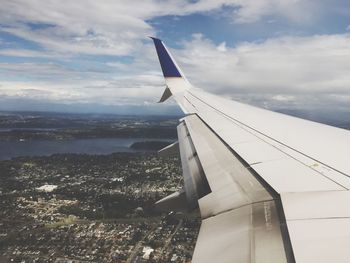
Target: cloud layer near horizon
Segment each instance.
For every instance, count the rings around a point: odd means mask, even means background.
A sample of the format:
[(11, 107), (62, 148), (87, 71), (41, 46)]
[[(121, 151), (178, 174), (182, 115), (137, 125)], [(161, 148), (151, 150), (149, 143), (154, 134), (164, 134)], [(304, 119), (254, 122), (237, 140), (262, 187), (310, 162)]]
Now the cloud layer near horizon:
[[(179, 16), (190, 16), (194, 14), (202, 14), (227, 21), (227, 27), (248, 24), (261, 29), (260, 23), (266, 27), (277, 20), (290, 24), (307, 27), (320, 21), (326, 12), (346, 16), (345, 1), (337, 1), (338, 5), (326, 0), (319, 1), (307, 0), (302, 1), (274, 0), (249, 1), (237, 0), (207, 0), (192, 2), (181, 0), (161, 1), (153, 0), (139, 1), (135, 4), (125, 1), (68, 1), (4, 0), (0, 7), (0, 32), (19, 39), (0, 38), (0, 54), (8, 59), (0, 61), (0, 97), (15, 98), (67, 104), (136, 105), (145, 105), (154, 104), (160, 95), (164, 86), (155, 52), (151, 43), (145, 39), (147, 35), (155, 35), (163, 30), (153, 20), (159, 17), (170, 16), (171, 20)], [(187, 76), (194, 85), (209, 91), (261, 106), (272, 108), (285, 107), (306, 108), (320, 108), (326, 106), (346, 109), (350, 99), (350, 36), (346, 32), (329, 34), (287, 35), (278, 33), (266, 39), (233, 43), (229, 40), (222, 42), (207, 38), (204, 27), (203, 31), (177, 40), (177, 49), (171, 49)], [(22, 42), (20, 46), (16, 46), (16, 41)]]
[(216, 45), (201, 35), (195, 35), (192, 41), (184, 43), (184, 49), (179, 52), (180, 60), (190, 74), (189, 76), (197, 86), (219, 94), (224, 94), (242, 100), (268, 107), (281, 106), (286, 103), (291, 103), (301, 108), (316, 106), (322, 107), (327, 99), (338, 107), (346, 107), (350, 101), (350, 34), (342, 35), (320, 35), (304, 37), (283, 37), (270, 39), (260, 43), (242, 43), (233, 48), (227, 48), (224, 44)]

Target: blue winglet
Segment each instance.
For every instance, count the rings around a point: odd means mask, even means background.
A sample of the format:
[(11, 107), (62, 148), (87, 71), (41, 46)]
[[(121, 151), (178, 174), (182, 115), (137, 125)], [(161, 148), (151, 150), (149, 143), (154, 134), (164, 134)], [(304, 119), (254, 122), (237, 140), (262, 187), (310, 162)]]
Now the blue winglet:
[(175, 63), (168, 52), (161, 40), (153, 37), (150, 38), (154, 41), (154, 43), (157, 53), (160, 63), (163, 73), (164, 77), (182, 77)]

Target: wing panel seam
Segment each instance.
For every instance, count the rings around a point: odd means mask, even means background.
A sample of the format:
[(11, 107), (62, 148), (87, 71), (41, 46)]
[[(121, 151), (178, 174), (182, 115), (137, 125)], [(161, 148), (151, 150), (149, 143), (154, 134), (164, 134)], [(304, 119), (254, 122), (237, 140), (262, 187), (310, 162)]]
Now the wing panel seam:
[[(329, 168), (349, 178), (350, 178), (350, 176), (330, 166), (299, 151), (265, 134), (241, 122), (208, 104), (208, 103), (199, 98), (190, 92), (187, 92), (194, 97), (199, 100), (207, 106), (218, 112), (226, 118), (232, 121), (232, 120), (262, 135), (298, 153), (319, 163), (324, 165)], [(317, 173), (321, 176), (328, 179), (329, 180), (338, 185), (346, 190), (350, 190), (349, 189), (341, 184), (325, 175), (302, 162), (294, 157), (268, 142), (252, 133), (252, 132), (245, 130), (242, 126), (241, 128), (243, 129), (247, 132), (251, 134), (279, 151), (285, 154), (289, 157), (310, 169)], [(206, 123), (201, 117), (197, 114), (198, 117), (205, 123)], [(221, 139), (222, 139), (216, 132), (215, 134)], [(250, 167), (253, 169), (255, 169), (250, 165), (247, 166)], [(231, 149), (232, 149), (229, 145), (227, 146)], [(209, 127), (208, 123), (207, 126)]]

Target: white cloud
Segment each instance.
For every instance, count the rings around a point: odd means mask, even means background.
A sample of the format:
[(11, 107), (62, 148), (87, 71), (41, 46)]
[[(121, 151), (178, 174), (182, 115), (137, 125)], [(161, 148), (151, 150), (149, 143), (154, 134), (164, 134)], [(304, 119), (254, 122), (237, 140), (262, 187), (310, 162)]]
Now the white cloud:
[[(52, 101), (79, 102), (83, 103), (96, 102), (108, 105), (122, 104), (153, 103), (160, 97), (163, 83), (154, 49), (150, 42), (145, 42), (146, 36), (156, 34), (149, 21), (153, 18), (165, 15), (181, 16), (196, 13), (218, 14), (220, 10), (228, 9), (230, 19), (235, 23), (254, 23), (266, 18), (270, 21), (278, 21), (282, 18), (292, 23), (311, 23), (317, 20), (332, 3), (327, 0), (206, 0), (195, 1), (175, 0), (146, 0), (133, 3), (128, 0), (115, 1), (111, 0), (98, 1), (92, 0), (44, 0), (2, 0), (0, 7), (0, 30), (37, 43), (44, 51), (25, 50), (12, 48), (0, 50), (1, 55), (34, 58), (60, 59), (64, 57), (74, 61), (74, 56), (78, 54), (109, 55), (130, 55), (135, 59), (129, 63), (118, 61), (107, 63), (102, 71), (91, 69), (73, 70), (67, 66), (54, 63), (0, 63), (0, 71), (13, 78), (17, 76), (26, 77), (31, 81), (0, 81), (2, 96), (23, 97)], [(226, 42), (217, 45), (200, 34), (195, 34), (190, 42), (182, 42), (183, 50), (174, 50), (176, 57), (191, 81), (196, 85), (207, 90), (268, 107), (285, 103), (301, 106), (306, 102), (310, 105), (322, 105), (327, 99), (335, 105), (338, 101), (344, 104), (348, 102), (350, 82), (350, 48), (350, 35), (330, 35), (303, 37), (281, 37), (257, 43), (240, 43), (234, 49)]]
[(29, 40), (36, 42), (49, 49), (60, 51), (76, 53), (123, 55), (128, 54), (133, 50), (137, 48), (141, 44), (140, 39), (144, 38), (147, 34), (153, 34), (153, 30), (144, 20), (147, 14), (147, 8), (142, 9), (143, 4), (137, 4), (137, 6), (125, 3), (125, 1), (94, 1), (90, 0), (78, 1), (52, 1), (54, 0), (40, 1), (31, 0), (27, 1), (23, 0), (8, 1), (6, 0), (1, 2), (0, 9), (0, 21), (2, 25), (1, 31), (10, 33)]
[[(34, 58), (53, 58), (57, 59), (59, 57), (64, 58), (68, 57), (67, 55), (50, 52), (42, 51), (38, 51), (27, 49), (0, 49), (0, 55), (7, 56), (19, 57)], [(1, 41), (0, 43), (1, 45)]]
[(270, 99), (283, 102), (287, 102), (294, 101), (295, 99), (295, 97), (290, 95), (284, 95), (279, 94), (272, 96), (272, 98)]
[[(316, 17), (317, 12), (314, 11), (320, 7), (320, 1), (316, 2), (311, 0), (258, 0), (260, 1), (252, 0), (238, 0), (233, 2), (239, 6), (234, 15), (234, 20), (238, 23), (248, 23), (255, 22), (259, 20), (264, 17), (275, 15), (287, 18), (288, 19), (293, 22), (300, 23), (309, 23), (313, 21)], [(315, 12), (311, 12), (312, 10)]]
[(227, 51), (226, 44), (226, 42), (222, 42), (221, 44), (217, 46), (217, 50), (223, 52)]
[(48, 102), (63, 103), (97, 103), (103, 105), (138, 105), (145, 101), (149, 104), (156, 104), (160, 96), (164, 89), (164, 82), (162, 76), (148, 75), (140, 75), (136, 76), (131, 76), (117, 77), (108, 80), (100, 79), (82, 79), (74, 80), (73, 78), (66, 80), (58, 81), (54, 82), (49, 80), (15, 81), (0, 81), (0, 96), (11, 98), (25, 98), (33, 100), (40, 100)]
[[(211, 92), (269, 108), (280, 107), (288, 107), (306, 108), (331, 106), (335, 108), (346, 107), (349, 101), (350, 91), (350, 35), (325, 35), (305, 37), (282, 37), (257, 43), (242, 43), (233, 48), (222, 44), (217, 45), (200, 34), (195, 34), (191, 41), (183, 42), (183, 49), (177, 50), (170, 49), (190, 81), (196, 86)], [(9, 94), (16, 97), (16, 87), (20, 92), (21, 96), (38, 97), (37, 93), (23, 91), (39, 89), (45, 91), (43, 96), (50, 101), (73, 101), (85, 103), (97, 102), (105, 105), (140, 104), (144, 102), (155, 103), (159, 98), (164, 88), (164, 81), (160, 74), (160, 69), (153, 46), (149, 44), (144, 46), (140, 52), (143, 56), (137, 56), (131, 64), (113, 63), (106, 66), (118, 71), (118, 75), (111, 73), (91, 74), (91, 72), (72, 72), (57, 65), (15, 64), (1, 63), (0, 68), (19, 73), (28, 71), (34, 74), (67, 75), (59, 81), (33, 82), (1, 82), (3, 94)], [(10, 93), (8, 87), (12, 87)]]
[(315, 5), (315, 0), (230, 0), (201, 0), (197, 1), (175, 0), (160, 1), (156, 0), (144, 0), (133, 3), (126, 0), (106, 0), (102, 1), (88, 0), (63, 0), (59, 1), (53, 0), (40, 1), (36, 0), (2, 0), (0, 7), (0, 31), (6, 32), (37, 43), (48, 49), (68, 53), (104, 54), (115, 55), (127, 55), (138, 50), (142, 45), (142, 41), (149, 35), (155, 35), (155, 31), (147, 21), (153, 18), (166, 15), (182, 16), (197, 13), (206, 13), (230, 8), (232, 20), (238, 23), (249, 23), (258, 21), (264, 17), (275, 16), (283, 17), (290, 21), (299, 23), (312, 21), (313, 17), (322, 12), (315, 12), (316, 8), (323, 4)]
[[(240, 99), (247, 100), (251, 99), (255, 103), (266, 101), (272, 103), (281, 102), (305, 103), (307, 98), (318, 95), (324, 103), (329, 95), (333, 95), (335, 100), (337, 94), (341, 96), (350, 96), (350, 35), (325, 35), (305, 37), (283, 37), (269, 40), (259, 43), (242, 43), (233, 48), (227, 48), (224, 52), (212, 42), (197, 33), (190, 42), (184, 42), (184, 49), (175, 51), (180, 65), (182, 65), (185, 73), (191, 82), (197, 86), (212, 92), (223, 94)], [(310, 100), (307, 106), (312, 106), (314, 100)], [(322, 104), (318, 100), (316, 104)]]
[(40, 76), (44, 77), (63, 76), (67, 77), (75, 75), (73, 71), (59, 65), (51, 63), (40, 64), (38, 63), (31, 63), (27, 62), (21, 63), (14, 63), (0, 62), (0, 72), (6, 72), (14, 76), (21, 74), (21, 76)]

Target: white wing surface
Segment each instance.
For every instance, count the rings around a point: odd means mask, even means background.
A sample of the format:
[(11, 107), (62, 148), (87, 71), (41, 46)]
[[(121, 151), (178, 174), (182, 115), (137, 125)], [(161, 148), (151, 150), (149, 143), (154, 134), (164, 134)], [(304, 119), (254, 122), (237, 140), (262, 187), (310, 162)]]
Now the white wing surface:
[(216, 96), (192, 87), (178, 67), (161, 40), (153, 38), (167, 87), (161, 101), (165, 100), (172, 95), (186, 115), (180, 122), (178, 129), (179, 141), (176, 145), (180, 151), (185, 185), (183, 192), (160, 201), (163, 207), (169, 204), (170, 210), (178, 195), (178, 203), (186, 199), (187, 210), (199, 206), (202, 218), (202, 223), (193, 258), (194, 263), (219, 262), (289, 262), (308, 263), (349, 262), (350, 226), (350, 149), (350, 132), (345, 130), (254, 107)]

